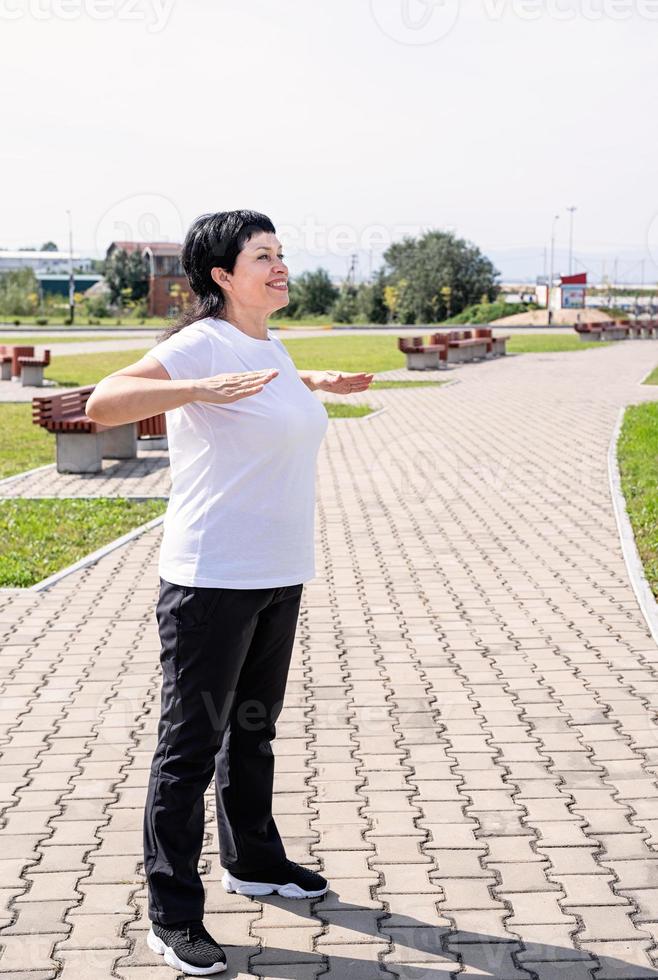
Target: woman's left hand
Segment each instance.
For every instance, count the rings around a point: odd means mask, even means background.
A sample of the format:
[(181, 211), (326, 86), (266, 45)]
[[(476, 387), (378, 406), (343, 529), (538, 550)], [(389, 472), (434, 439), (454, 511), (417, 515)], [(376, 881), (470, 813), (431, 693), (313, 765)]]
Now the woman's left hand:
[(314, 389), (339, 394), (347, 394), (364, 391), (369, 387), (374, 375), (363, 372), (351, 373), (332, 371), (313, 372)]

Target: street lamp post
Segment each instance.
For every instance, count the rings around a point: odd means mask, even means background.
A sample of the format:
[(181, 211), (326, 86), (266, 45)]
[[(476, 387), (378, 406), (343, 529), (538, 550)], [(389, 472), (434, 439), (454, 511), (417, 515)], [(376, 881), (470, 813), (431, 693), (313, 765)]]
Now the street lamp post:
[(75, 283), (73, 261), (73, 242), (72, 219), (71, 211), (67, 209), (69, 228), (69, 317), (71, 326), (74, 322), (75, 312)]
[(551, 237), (550, 262), (548, 286), (547, 297), (547, 317), (549, 327), (552, 323), (552, 290), (554, 271), (554, 260), (555, 242), (556, 224), (559, 219), (560, 215), (555, 215), (553, 219)]
[(577, 206), (571, 206), (566, 209), (570, 214), (569, 239), (569, 275), (573, 275), (573, 234), (574, 214), (577, 209)]

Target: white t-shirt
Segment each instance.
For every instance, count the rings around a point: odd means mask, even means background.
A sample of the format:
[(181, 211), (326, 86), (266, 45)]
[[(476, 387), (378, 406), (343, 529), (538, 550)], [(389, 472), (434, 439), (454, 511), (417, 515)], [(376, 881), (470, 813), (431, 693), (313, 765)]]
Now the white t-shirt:
[(318, 451), (328, 427), (328, 416), (321, 402), (303, 383), (283, 343), (268, 330), (268, 341), (253, 338), (225, 320), (210, 318), (192, 323), (147, 352), (163, 365), (173, 380), (195, 379), (219, 374), (277, 368), (279, 373), (259, 392), (223, 405), (194, 401), (166, 413), (172, 487), (165, 518), (158, 573), (164, 579), (178, 585), (233, 588), (268, 588), (299, 584), (315, 577), (314, 530), (315, 506), (315, 470)]

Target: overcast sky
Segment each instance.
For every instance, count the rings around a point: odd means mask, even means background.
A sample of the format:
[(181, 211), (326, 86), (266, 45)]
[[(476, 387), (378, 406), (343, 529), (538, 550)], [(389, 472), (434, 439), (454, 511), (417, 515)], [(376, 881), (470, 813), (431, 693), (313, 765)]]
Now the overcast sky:
[(646, 280), (658, 280), (657, 91), (658, 0), (279, 0), (0, 0), (0, 45), (2, 84), (2, 190), (1, 247), (39, 244), (50, 237), (66, 248), (67, 207), (73, 211), (76, 250), (101, 255), (113, 238), (179, 240), (192, 219), (203, 211), (250, 207), (269, 214), (285, 242), (291, 271), (323, 263), (344, 269), (350, 252), (359, 251), (362, 273), (372, 251), (375, 267), (387, 241), (428, 228), (451, 228), (496, 256), (528, 250), (539, 262), (557, 212), (557, 246), (563, 255), (568, 241), (568, 205), (575, 205), (575, 254), (646, 258)]

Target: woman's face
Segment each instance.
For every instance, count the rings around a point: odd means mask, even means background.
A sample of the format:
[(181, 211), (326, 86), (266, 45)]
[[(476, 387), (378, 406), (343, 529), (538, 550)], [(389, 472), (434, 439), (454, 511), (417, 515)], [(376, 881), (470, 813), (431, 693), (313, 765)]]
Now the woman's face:
[(252, 308), (271, 313), (286, 306), (289, 301), (288, 286), (288, 269), (283, 260), (283, 253), (281, 244), (274, 233), (257, 232), (244, 246), (238, 255), (233, 273), (217, 268), (213, 270), (213, 277), (225, 291), (228, 302), (243, 308)]

